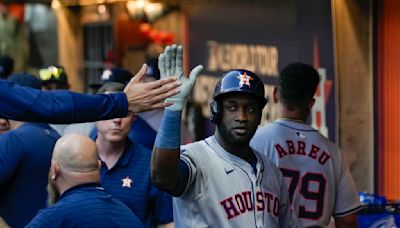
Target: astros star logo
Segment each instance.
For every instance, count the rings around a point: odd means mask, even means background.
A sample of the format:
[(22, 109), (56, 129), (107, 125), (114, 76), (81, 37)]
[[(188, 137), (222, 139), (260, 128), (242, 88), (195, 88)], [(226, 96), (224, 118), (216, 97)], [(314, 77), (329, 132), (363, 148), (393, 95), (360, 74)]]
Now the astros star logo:
[(112, 74), (111, 70), (107, 69), (105, 70), (104, 70), (101, 76), (101, 80), (109, 80), (109, 79)]
[(244, 74), (239, 74), (239, 76), (237, 78), (240, 80), (239, 85), (240, 88), (244, 86), (242, 85), (248, 85), (246, 86), (251, 87), (250, 82), (251, 80), (255, 80), (252, 77), (247, 75), (245, 71)]
[(130, 179), (128, 176), (126, 177), (122, 179), (121, 178), (122, 184), (122, 188), (127, 187), (127, 188), (131, 188), (131, 185), (133, 181), (134, 180)]

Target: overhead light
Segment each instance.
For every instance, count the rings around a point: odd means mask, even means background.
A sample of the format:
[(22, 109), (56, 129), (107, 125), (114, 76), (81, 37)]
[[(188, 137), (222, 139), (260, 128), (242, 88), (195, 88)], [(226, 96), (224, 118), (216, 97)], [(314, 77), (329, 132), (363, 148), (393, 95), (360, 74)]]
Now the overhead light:
[(144, 8), (144, 13), (145, 11), (146, 15), (150, 21), (152, 21), (157, 18), (161, 16), (163, 12), (163, 5), (160, 3), (148, 3)]
[(59, 0), (52, 0), (51, 5), (51, 6), (53, 9), (57, 9), (61, 8), (61, 4)]
[(129, 14), (132, 19), (142, 19), (144, 16), (144, 11), (143, 9), (145, 4), (144, 0), (137, 0), (133, 1), (128, 1), (126, 4), (127, 9)]
[(126, 3), (126, 5), (128, 12), (132, 19), (142, 19), (146, 17), (147, 17), (147, 19), (151, 21), (157, 18), (162, 15), (163, 11), (163, 5), (160, 3), (153, 3), (147, 0), (131, 0)]
[(98, 15), (100, 20), (108, 20), (110, 19), (110, 15), (109, 10), (107, 7), (107, 5), (103, 4), (99, 4), (97, 8)]
[(148, 1), (146, 0), (136, 0), (137, 7), (143, 9), (144, 8), (147, 3), (148, 5)]
[(107, 13), (107, 10), (105, 5), (104, 4), (100, 4), (98, 7), (98, 12), (99, 14), (103, 14)]

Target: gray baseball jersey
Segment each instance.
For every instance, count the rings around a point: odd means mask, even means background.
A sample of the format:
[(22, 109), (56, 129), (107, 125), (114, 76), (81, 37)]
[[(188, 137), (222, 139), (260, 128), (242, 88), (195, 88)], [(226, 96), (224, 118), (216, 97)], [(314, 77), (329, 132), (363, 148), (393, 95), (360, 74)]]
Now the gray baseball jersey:
[(356, 212), (360, 207), (359, 198), (351, 175), (347, 164), (344, 159), (342, 154), (338, 147), (310, 126), (306, 124), (280, 119), (276, 121), (258, 129), (251, 142), (251, 146), (257, 151), (261, 152), (278, 165), (284, 175), (289, 190), (291, 202), (291, 208), (299, 223), (303, 226), (319, 226), (326, 227), (329, 223), (331, 216), (345, 216)]
[(282, 174), (274, 164), (262, 155), (256, 155), (258, 160), (254, 170), (250, 163), (224, 150), (218, 143), (215, 138), (212, 136), (204, 140), (183, 146), (182, 147), (181, 159), (189, 166), (189, 180), (184, 192), (180, 197), (174, 198), (174, 214), (176, 227), (244, 227), (248, 228), (255, 227), (295, 227), (295, 220), (290, 211), (289, 195)]

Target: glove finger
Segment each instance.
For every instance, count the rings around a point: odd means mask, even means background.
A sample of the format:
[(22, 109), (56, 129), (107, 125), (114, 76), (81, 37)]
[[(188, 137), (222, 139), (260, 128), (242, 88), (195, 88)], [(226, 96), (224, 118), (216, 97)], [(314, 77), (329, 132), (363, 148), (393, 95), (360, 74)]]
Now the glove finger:
[(165, 53), (164, 55), (163, 53), (159, 55), (158, 62), (158, 67), (160, 71), (160, 78), (165, 78), (166, 76), (165, 61)]
[(176, 66), (176, 60), (175, 62), (177, 47), (175, 44), (171, 46), (171, 54), (170, 58), (171, 68), (170, 74), (171, 72), (171, 77), (172, 75), (174, 76), (178, 76), (175, 68)]
[(167, 46), (164, 52), (165, 54), (165, 64), (166, 72), (166, 76), (172, 76), (171, 67), (171, 60), (172, 62), (171, 58), (172, 54), (171, 52), (172, 52), (171, 46)]
[(183, 49), (181, 45), (180, 44), (177, 48), (176, 55), (176, 73), (179, 80), (183, 75)]
[(203, 70), (203, 66), (202, 65), (198, 65), (193, 69), (192, 69), (189, 76), (189, 79), (193, 85), (195, 81), (200, 72)]

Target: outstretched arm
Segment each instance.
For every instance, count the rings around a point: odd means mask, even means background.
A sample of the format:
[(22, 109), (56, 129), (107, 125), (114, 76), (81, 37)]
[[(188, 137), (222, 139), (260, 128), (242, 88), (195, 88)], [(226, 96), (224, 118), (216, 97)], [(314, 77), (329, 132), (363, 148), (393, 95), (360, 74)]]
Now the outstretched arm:
[(186, 185), (188, 174), (188, 167), (180, 158), (181, 113), (187, 96), (191, 93), (197, 76), (203, 68), (202, 66), (198, 66), (191, 71), (189, 77), (185, 77), (183, 74), (182, 61), (182, 47), (174, 45), (166, 48), (164, 53), (159, 56), (159, 66), (162, 79), (163, 78), (169, 76), (176, 76), (182, 84), (180, 93), (167, 99), (167, 101), (172, 103), (172, 105), (165, 108), (164, 116), (159, 130), (157, 134), (156, 140), (152, 155), (151, 164), (151, 175), (153, 183), (159, 188), (173, 195), (179, 195), (185, 190), (181, 187)]
[(143, 82), (147, 66), (145, 64), (142, 68), (129, 83), (124, 92), (104, 95), (88, 95), (65, 91), (51, 91), (47, 92), (19, 86), (8, 81), (0, 80), (0, 117), (17, 120), (36, 122), (63, 123), (86, 122), (127, 116), (128, 111), (139, 112), (167, 106), (172, 103), (164, 103), (164, 99), (177, 93), (178, 84), (175, 78), (171, 77), (156, 81), (147, 83)]

